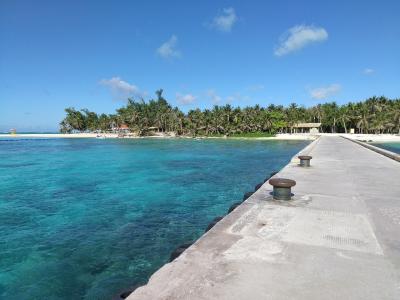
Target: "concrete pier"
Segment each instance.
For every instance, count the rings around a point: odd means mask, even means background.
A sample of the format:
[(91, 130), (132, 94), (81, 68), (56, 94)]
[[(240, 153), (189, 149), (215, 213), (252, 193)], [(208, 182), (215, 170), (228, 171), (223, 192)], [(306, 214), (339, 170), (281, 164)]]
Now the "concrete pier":
[(309, 168), (299, 167), (296, 158), (275, 176), (293, 179), (298, 183), (292, 190), (294, 194), (292, 201), (275, 201), (271, 195), (272, 188), (267, 182), (241, 205), (210, 230), (173, 262), (165, 265), (153, 275), (147, 285), (138, 289), (127, 298), (131, 300), (180, 299), (228, 300), (241, 299), (400, 299), (400, 163), (343, 138), (323, 136), (304, 149), (300, 154), (313, 156), (313, 165)]

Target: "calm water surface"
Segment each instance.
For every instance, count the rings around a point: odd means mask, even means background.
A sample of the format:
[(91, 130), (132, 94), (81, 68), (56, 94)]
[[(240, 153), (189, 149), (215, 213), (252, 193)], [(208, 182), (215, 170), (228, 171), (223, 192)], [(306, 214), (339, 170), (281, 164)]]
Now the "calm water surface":
[(0, 299), (110, 299), (121, 291), (137, 283), (145, 282), (151, 274), (168, 261), (171, 251), (182, 243), (198, 238), (211, 220), (216, 216), (224, 214), (232, 203), (238, 200), (271, 172), (280, 169), (309, 142), (297, 141), (183, 140), (153, 140), (149, 139), (133, 140), (59, 139), (0, 139)]
[(396, 153), (400, 154), (400, 143), (392, 142), (388, 143), (373, 143), (373, 145), (393, 152)]

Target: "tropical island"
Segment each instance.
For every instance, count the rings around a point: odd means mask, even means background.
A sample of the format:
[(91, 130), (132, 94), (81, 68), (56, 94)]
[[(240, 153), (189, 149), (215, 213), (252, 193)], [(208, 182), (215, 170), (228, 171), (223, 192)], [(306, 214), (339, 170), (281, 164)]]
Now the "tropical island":
[(216, 105), (211, 109), (193, 109), (184, 114), (178, 107), (172, 107), (163, 96), (163, 90), (159, 88), (156, 92), (156, 98), (146, 102), (144, 99), (136, 100), (129, 98), (126, 105), (116, 110), (116, 114), (98, 114), (87, 109), (77, 110), (71, 107), (65, 109), (66, 117), (60, 122), (60, 133), (79, 133), (87, 132), (106, 133), (117, 132), (123, 135), (139, 136), (160, 135), (170, 136), (245, 137), (265, 137), (272, 136), (278, 133), (300, 133), (307, 132), (316, 127), (318, 132), (327, 133), (385, 134), (400, 134), (400, 99), (389, 99), (383, 96), (369, 98), (363, 101), (355, 102), (339, 105), (335, 101), (316, 105), (308, 108), (293, 103), (286, 107), (272, 104), (266, 107), (258, 105), (241, 108), (232, 106), (228, 104), (222, 106)]

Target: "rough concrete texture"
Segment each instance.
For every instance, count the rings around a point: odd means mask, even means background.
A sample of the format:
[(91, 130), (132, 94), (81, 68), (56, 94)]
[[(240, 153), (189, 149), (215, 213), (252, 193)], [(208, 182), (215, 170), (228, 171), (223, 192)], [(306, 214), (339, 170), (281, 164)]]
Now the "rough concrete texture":
[(296, 180), (298, 184), (291, 190), (295, 193), (292, 201), (273, 201), (271, 194), (272, 188), (267, 182), (247, 200), (202, 237), (173, 262), (165, 265), (153, 275), (147, 285), (138, 289), (128, 297), (129, 300), (180, 299), (228, 300), (239, 299), (247, 300), (252, 299), (400, 299), (400, 163), (340, 137), (327, 137), (323, 136), (304, 149), (301, 154), (313, 156), (311, 168), (300, 168), (296, 158), (274, 177), (284, 177)]

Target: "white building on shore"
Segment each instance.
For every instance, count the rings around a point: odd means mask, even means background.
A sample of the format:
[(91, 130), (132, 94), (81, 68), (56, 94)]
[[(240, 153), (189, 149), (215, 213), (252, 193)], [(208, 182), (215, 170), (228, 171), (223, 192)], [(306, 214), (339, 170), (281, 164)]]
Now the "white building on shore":
[(320, 132), (321, 123), (298, 123), (293, 126), (294, 132), (292, 133), (307, 133), (316, 134)]

